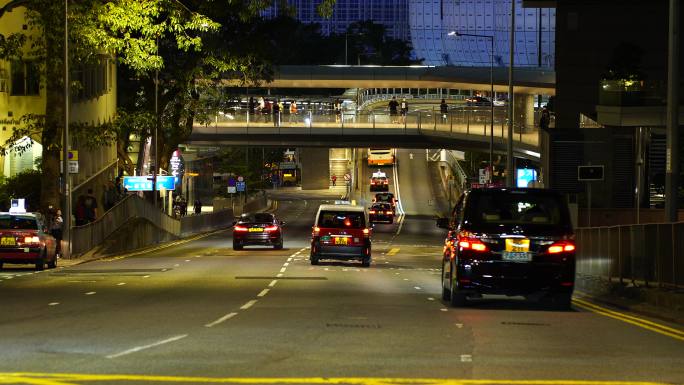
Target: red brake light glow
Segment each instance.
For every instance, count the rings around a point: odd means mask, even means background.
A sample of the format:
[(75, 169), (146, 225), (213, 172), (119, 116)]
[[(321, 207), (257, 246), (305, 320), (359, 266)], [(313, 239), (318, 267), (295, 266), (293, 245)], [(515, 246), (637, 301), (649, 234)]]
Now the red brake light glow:
[(392, 211), (386, 211), (386, 214), (392, 214)]
[(320, 231), (320, 228), (316, 226), (313, 229), (313, 235), (319, 235)]
[(368, 236), (370, 234), (370, 230), (368, 228), (364, 228), (363, 230), (363, 234), (366, 236)]
[(370, 210), (369, 213), (372, 214), (376, 214), (376, 211), (374, 210)]
[(575, 250), (576, 246), (573, 244), (569, 242), (565, 241), (561, 242), (557, 242), (552, 245), (549, 247), (547, 252), (550, 254), (555, 254), (563, 252), (571, 252)]
[(480, 252), (484, 252), (488, 250), (487, 246), (477, 238), (471, 236), (471, 234), (467, 232), (462, 232), (458, 238), (458, 246), (463, 249), (467, 249)]
[(265, 231), (276, 231), (278, 230), (278, 226), (272, 225), (274, 226), (269, 226), (265, 227)]
[(247, 227), (243, 226), (235, 226), (234, 229), (234, 231), (239, 232), (244, 232), (248, 231)]

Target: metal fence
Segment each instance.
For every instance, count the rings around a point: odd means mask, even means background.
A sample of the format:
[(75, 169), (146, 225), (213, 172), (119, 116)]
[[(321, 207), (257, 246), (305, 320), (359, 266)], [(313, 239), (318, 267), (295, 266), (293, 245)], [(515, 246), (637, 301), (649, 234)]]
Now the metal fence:
[(606, 227), (580, 228), (576, 229), (577, 255), (577, 274), (586, 276), (604, 278), (610, 281), (629, 282), (639, 285), (665, 287), (684, 287), (684, 222), (676, 223), (625, 225)]
[[(130, 195), (124, 199), (94, 222), (85, 225), (72, 228), (72, 255), (75, 256), (83, 254), (102, 244), (116, 232), (125, 226), (131, 219), (142, 218), (154, 225), (157, 229), (174, 237), (179, 237), (231, 226), (235, 217), (232, 208), (204, 214), (183, 217), (179, 220), (165, 214), (148, 202), (136, 195)], [(263, 192), (252, 197), (244, 206), (236, 207), (236, 214), (245, 211), (256, 211), (266, 208), (268, 201)], [(148, 244), (155, 243), (158, 237), (153, 237), (148, 240)]]

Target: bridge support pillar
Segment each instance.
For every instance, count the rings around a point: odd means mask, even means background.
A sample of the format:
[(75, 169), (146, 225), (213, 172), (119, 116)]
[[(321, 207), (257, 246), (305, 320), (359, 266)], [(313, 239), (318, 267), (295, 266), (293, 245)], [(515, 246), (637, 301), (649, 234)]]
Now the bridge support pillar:
[(300, 151), (301, 177), (302, 190), (328, 189), (330, 181), (329, 158), (329, 148), (301, 148)]

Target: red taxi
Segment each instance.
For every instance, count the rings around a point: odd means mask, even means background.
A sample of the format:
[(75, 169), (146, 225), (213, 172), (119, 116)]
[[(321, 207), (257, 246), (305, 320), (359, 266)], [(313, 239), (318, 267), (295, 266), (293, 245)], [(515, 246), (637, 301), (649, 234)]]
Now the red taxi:
[(310, 260), (312, 265), (317, 265), (321, 259), (344, 260), (360, 260), (365, 268), (371, 265), (371, 230), (367, 215), (363, 207), (352, 205), (321, 205), (318, 210), (312, 232)]
[(389, 180), (384, 172), (379, 171), (372, 174), (370, 181), (370, 191), (389, 191)]
[(50, 268), (55, 268), (57, 263), (56, 250), (56, 240), (48, 233), (40, 214), (26, 213), (0, 213), (0, 270), (5, 263), (12, 264), (34, 264), (36, 270), (43, 270), (46, 264)]

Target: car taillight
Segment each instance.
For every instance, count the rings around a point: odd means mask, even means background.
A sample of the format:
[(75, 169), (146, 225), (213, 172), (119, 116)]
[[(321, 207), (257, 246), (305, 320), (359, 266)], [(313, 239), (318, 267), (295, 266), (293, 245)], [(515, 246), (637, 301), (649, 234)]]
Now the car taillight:
[(392, 211), (386, 211), (386, 214), (392, 214)]
[(487, 246), (483, 243), (477, 238), (473, 237), (471, 233), (465, 232), (461, 232), (458, 237), (458, 246), (463, 249), (466, 249), (480, 252), (484, 252), (488, 250)]
[(313, 227), (313, 234), (314, 236), (318, 236), (320, 233), (320, 228), (316, 226), (317, 227)]
[(28, 236), (24, 238), (24, 243), (38, 243), (40, 242), (40, 238), (37, 236)]
[(367, 237), (370, 235), (370, 230), (368, 228), (364, 228), (363, 231), (364, 236)]
[(386, 180), (382, 183), (387, 184), (388, 184), (388, 181)]
[(370, 210), (369, 213), (372, 214), (376, 214), (376, 211), (374, 210)]
[(575, 251), (576, 247), (573, 243), (567, 241), (563, 241), (561, 242), (557, 242), (550, 246), (547, 251), (550, 254), (555, 254), (563, 252), (571, 252)]
[(265, 227), (265, 231), (270, 231), (268, 232), (276, 231), (278, 230), (278, 226), (274, 226), (276, 225), (272, 226), (269, 226)]
[(246, 232), (248, 231), (247, 227), (241, 226), (235, 226), (234, 229), (234, 231), (239, 232)]

